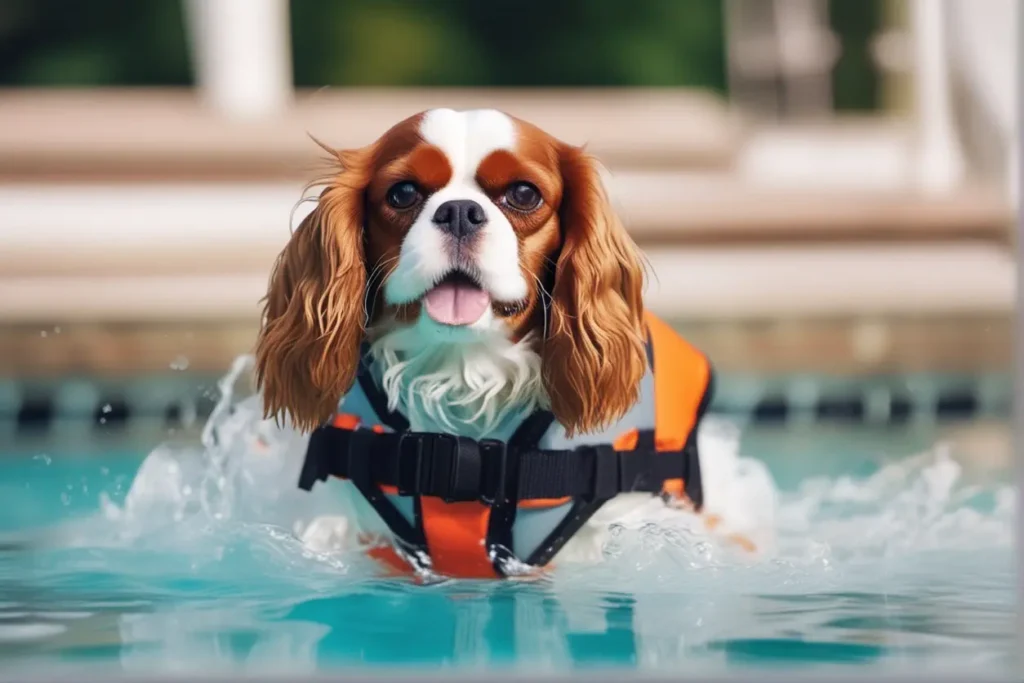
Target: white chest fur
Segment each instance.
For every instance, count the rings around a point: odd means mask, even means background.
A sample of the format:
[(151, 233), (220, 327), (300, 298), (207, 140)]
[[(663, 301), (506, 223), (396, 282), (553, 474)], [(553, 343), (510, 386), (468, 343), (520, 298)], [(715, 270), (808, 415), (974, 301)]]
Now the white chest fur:
[(390, 331), (370, 346), (375, 370), (392, 410), (399, 410), (410, 421), (410, 428), (416, 431), (440, 431), (476, 438), (508, 439), (522, 419), (545, 403), (541, 378), (541, 360), (528, 338), (515, 343), (498, 334), (470, 343), (442, 343), (424, 344), (415, 327)]

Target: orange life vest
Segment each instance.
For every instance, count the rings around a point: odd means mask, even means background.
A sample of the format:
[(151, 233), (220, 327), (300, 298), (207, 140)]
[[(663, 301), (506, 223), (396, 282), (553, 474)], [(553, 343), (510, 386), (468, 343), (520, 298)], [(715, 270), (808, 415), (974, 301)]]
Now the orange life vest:
[(460, 578), (497, 578), (542, 568), (606, 501), (621, 493), (644, 492), (668, 498), (686, 498), (698, 510), (703, 501), (696, 431), (712, 394), (713, 374), (709, 360), (660, 319), (648, 313), (648, 371), (642, 381), (640, 401), (617, 423), (601, 432), (569, 438), (547, 410), (528, 416), (507, 442), (471, 439), (447, 434), (410, 432), (404, 416), (391, 412), (365, 361), (356, 384), (342, 401), (335, 419), (312, 434), (299, 486), (305, 489), (332, 476), (349, 480), (375, 509), (395, 537), (389, 542), (372, 548), (369, 553), (396, 571), (426, 572)]

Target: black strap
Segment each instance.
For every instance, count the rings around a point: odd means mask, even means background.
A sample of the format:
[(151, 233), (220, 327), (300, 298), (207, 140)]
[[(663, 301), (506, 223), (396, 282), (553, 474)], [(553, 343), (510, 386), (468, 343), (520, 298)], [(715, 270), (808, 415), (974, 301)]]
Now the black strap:
[[(585, 500), (604, 500), (626, 492), (660, 493), (665, 480), (680, 478), (689, 468), (686, 451), (662, 452), (654, 450), (646, 439), (633, 451), (615, 451), (610, 445), (582, 446), (569, 450), (530, 448), (518, 449), (496, 440), (476, 440), (446, 434), (417, 432), (379, 433), (367, 429), (349, 430), (326, 426), (312, 433), (299, 487), (309, 490), (315, 482), (333, 476), (349, 479), (361, 489), (373, 486), (395, 486), (400, 495), (422, 495), (443, 498), (446, 502), (479, 501), (487, 503), (570, 497)], [(518, 472), (513, 475), (506, 466), (510, 456), (516, 459)]]
[[(507, 444), (489, 440), (480, 441), (443, 434), (407, 432), (409, 423), (401, 413), (388, 410), (386, 397), (371, 376), (368, 349), (364, 346), (358, 379), (363, 392), (381, 420), (398, 433), (379, 433), (368, 430), (349, 431), (326, 426), (313, 433), (299, 483), (306, 490), (332, 475), (349, 478), (375, 508), (395, 534), (408, 559), (415, 567), (430, 562), (420, 509), (421, 495), (437, 496), (449, 502), (479, 500), (491, 507), (486, 541), (498, 576), (504, 576), (504, 561), (516, 559), (512, 550), (512, 529), (520, 500), (574, 497), (572, 510), (525, 562), (539, 567), (548, 563), (556, 552), (608, 499), (625, 492), (661, 492), (665, 480), (684, 478), (687, 494), (699, 508), (703, 499), (695, 428), (682, 451), (656, 452), (653, 430), (640, 430), (635, 450), (617, 453), (608, 445), (580, 447), (572, 450), (542, 449), (535, 447), (555, 418), (548, 411), (538, 411), (526, 419)], [(402, 495), (414, 495), (414, 521), (410, 524), (380, 489), (385, 485), (396, 486)], [(714, 379), (713, 373), (698, 411), (698, 423), (708, 406)], [(653, 372), (653, 345), (647, 340), (648, 362)]]
[(507, 576), (510, 569), (521, 565), (521, 558), (517, 557), (514, 551), (513, 529), (518, 515), (517, 501), (519, 496), (516, 486), (519, 480), (519, 462), (517, 455), (525, 450), (536, 447), (555, 421), (554, 415), (549, 410), (536, 410), (522, 422), (508, 441), (504, 461), (505, 470), (503, 491), (505, 500), (498, 499), (491, 502), (486, 537), (487, 548), (496, 575), (502, 577)]
[(683, 476), (686, 496), (698, 511), (703, 508), (703, 487), (698, 446), (698, 431), (697, 427), (703, 419), (714, 394), (717, 382), (714, 370), (709, 363), (709, 374), (705, 392), (698, 407), (693, 429), (691, 430), (684, 448), (686, 467)]

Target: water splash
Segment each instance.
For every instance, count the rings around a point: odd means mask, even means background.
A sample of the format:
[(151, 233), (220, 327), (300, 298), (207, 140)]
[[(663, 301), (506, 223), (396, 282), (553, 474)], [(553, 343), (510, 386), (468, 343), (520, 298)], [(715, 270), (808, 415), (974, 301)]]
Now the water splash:
[[(783, 637), (839, 643), (845, 638), (899, 642), (900, 647), (930, 647), (965, 662), (1001, 663), (1002, 652), (976, 644), (1001, 642), (1006, 600), (1012, 600), (1012, 551), (1017, 492), (1003, 480), (972, 481), (963, 458), (943, 444), (918, 455), (885, 464), (870, 475), (808, 478), (793, 490), (779, 490), (764, 462), (743, 455), (741, 432), (729, 422), (709, 418), (699, 436), (708, 511), (724, 521), (713, 531), (699, 515), (668, 509), (655, 499), (608, 520), (607, 534), (593, 538), (595, 562), (561, 566), (545, 579), (525, 584), (481, 586), (459, 582), (418, 589), (376, 579), (376, 566), (341, 543), (351, 502), (329, 485), (305, 493), (296, 487), (306, 439), (262, 416), (260, 397), (247, 390), (254, 359), (239, 357), (219, 384), (220, 397), (195, 447), (164, 445), (153, 450), (140, 466), (123, 502), (102, 495), (100, 516), (61, 526), (49, 552), (36, 558), (30, 574), (51, 588), (86, 583), (94, 595), (88, 602), (58, 605), (61, 612), (117, 608), (122, 667), (208, 669), (214, 659), (222, 665), (317, 667), (319, 654), (332, 648), (362, 657), (376, 645), (345, 619), (370, 620), (364, 631), (399, 636), (414, 618), (424, 633), (453, 628), (454, 650), (433, 652), (445, 662), (478, 662), (494, 644), (494, 624), (504, 624), (511, 608), (519, 656), (550, 667), (571, 661), (565, 633), (615, 633), (617, 612), (628, 607), (637, 663), (652, 667), (703, 666), (729, 648), (750, 648)], [(240, 654), (227, 645), (232, 633), (253, 634), (259, 647)], [(735, 533), (754, 540), (760, 552), (751, 554), (729, 539)], [(297, 605), (312, 605), (313, 616), (280, 618)], [(330, 647), (320, 641), (337, 632)], [(316, 618), (316, 604), (328, 614)]]
[[(332, 547), (329, 520), (339, 520), (337, 493), (324, 486), (309, 494), (296, 488), (307, 437), (263, 417), (260, 397), (244, 390), (251, 377), (253, 357), (241, 355), (218, 384), (219, 398), (200, 435), (200, 447), (165, 444), (154, 449), (142, 462), (121, 505), (101, 493), (101, 517), (63, 528), (62, 544), (73, 547), (116, 547), (179, 552), (201, 564), (222, 560), (229, 551), (248, 542), (264, 545), (258, 552), (280, 556), (289, 555), (345, 572), (351, 563)], [(307, 533), (315, 541), (306, 545), (300, 539)]]
[[(870, 476), (808, 479), (795, 491), (780, 492), (763, 462), (742, 455), (740, 429), (727, 421), (708, 418), (699, 436), (706, 501), (705, 517), (667, 508), (655, 499), (608, 518), (609, 532), (594, 540), (599, 566), (573, 566), (570, 573), (596, 582), (636, 580), (637, 588), (680, 582), (681, 571), (691, 583), (694, 575), (733, 572), (765, 584), (791, 585), (812, 575), (828, 583), (839, 572), (867, 562), (913, 556), (942, 549), (1007, 548), (1012, 544), (1016, 493), (1010, 485), (983, 487), (963, 483), (963, 468), (945, 445), (886, 465)], [(263, 418), (259, 397), (240, 388), (252, 373), (253, 357), (241, 356), (218, 385), (220, 397), (203, 430), (200, 448), (160, 446), (144, 460), (122, 506), (103, 500), (105, 518), (116, 523), (120, 542), (130, 542), (161, 530), (165, 543), (183, 535), (193, 541), (186, 529), (258, 525), (280, 530), (286, 537), (304, 544), (304, 552), (347, 560), (339, 544), (351, 504), (328, 486), (319, 486), (310, 494), (295, 487), (307, 441), (292, 429)], [(754, 542), (759, 551), (751, 555), (729, 539), (739, 535)], [(721, 521), (712, 534), (707, 527), (708, 514)]]

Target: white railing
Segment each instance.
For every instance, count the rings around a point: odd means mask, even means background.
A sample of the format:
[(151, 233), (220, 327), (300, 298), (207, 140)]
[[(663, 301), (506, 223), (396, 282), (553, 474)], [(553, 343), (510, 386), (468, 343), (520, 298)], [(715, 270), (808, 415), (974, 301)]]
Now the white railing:
[(913, 38), (913, 79), (915, 91), (915, 114), (917, 131), (916, 160), (916, 181), (922, 189), (929, 191), (945, 191), (959, 184), (964, 177), (965, 163), (961, 146), (961, 135), (954, 121), (949, 46), (948, 12), (944, 0), (914, 0), (911, 6), (910, 32)]
[[(909, 0), (907, 26), (888, 30), (875, 41), (876, 67), (882, 72), (909, 74), (914, 104), (911, 117), (913, 132), (911, 143), (899, 152), (906, 155), (907, 183), (924, 191), (944, 192), (979, 177), (1004, 184), (1015, 208), (1018, 204), (1019, 133), (1016, 121), (1017, 81), (1017, 16), (1019, 0)], [(842, 48), (828, 26), (827, 3), (822, 0), (726, 0), (730, 83), (735, 104), (755, 116), (789, 122), (832, 115), (829, 81), (835, 58)]]
[(216, 111), (225, 116), (243, 119), (257, 119), (279, 113), (291, 102), (293, 84), (288, 0), (185, 0), (185, 9), (198, 89), (206, 102)]
[(975, 157), (974, 162), (986, 166), (1006, 183), (1014, 206), (1018, 205), (1019, 179), (1019, 130), (1017, 120), (1018, 82), (1018, 62), (1017, 53), (1019, 0), (942, 0), (942, 6), (947, 16), (948, 57), (950, 73), (969, 110), (965, 125), (973, 124), (972, 135), (966, 137), (967, 152)]

